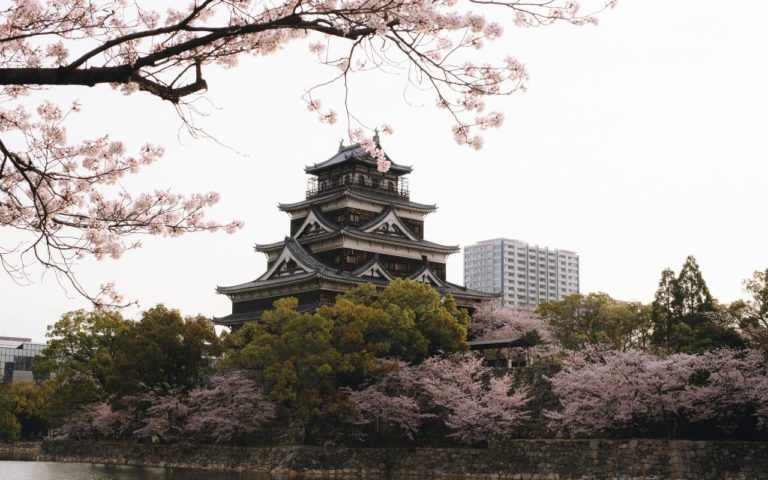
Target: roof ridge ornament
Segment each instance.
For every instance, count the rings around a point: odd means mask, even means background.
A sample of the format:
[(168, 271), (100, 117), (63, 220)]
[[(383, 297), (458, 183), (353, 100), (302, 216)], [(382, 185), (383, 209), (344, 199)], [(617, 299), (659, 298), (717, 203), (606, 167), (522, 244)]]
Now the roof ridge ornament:
[(373, 142), (374, 140), (375, 145), (377, 148), (381, 148), (380, 141), (379, 131), (378, 128), (375, 128), (374, 131)]
[(338, 151), (340, 152), (345, 148), (344, 145), (344, 139), (342, 138), (339, 143)]

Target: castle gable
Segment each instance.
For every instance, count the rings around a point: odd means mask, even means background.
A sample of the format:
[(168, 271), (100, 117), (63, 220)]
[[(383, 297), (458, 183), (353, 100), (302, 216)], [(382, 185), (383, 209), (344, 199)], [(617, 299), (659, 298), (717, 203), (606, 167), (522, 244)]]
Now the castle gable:
[(315, 208), (312, 208), (302, 224), (296, 231), (294, 238), (298, 238), (309, 237), (318, 235), (331, 233), (338, 229), (338, 227), (325, 218), (320, 211)]
[(391, 207), (384, 210), (381, 215), (368, 224), (361, 227), (361, 230), (367, 233), (376, 233), (384, 235), (406, 238), (413, 241), (420, 241), (400, 219)]

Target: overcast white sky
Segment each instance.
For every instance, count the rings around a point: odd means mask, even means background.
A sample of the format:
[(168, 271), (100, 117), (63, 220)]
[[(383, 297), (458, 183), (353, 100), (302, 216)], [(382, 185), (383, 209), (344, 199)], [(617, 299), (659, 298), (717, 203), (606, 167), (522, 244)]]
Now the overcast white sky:
[[(384, 149), (396, 162), (413, 165), (411, 199), (425, 203), (437, 203), (440, 209), (426, 220), (426, 238), (442, 243), (467, 245), (480, 240), (503, 236), (580, 253), (582, 292), (604, 291), (619, 299), (650, 302), (663, 267), (678, 270), (689, 253), (697, 257), (713, 295), (724, 303), (742, 297), (741, 282), (755, 270), (768, 268), (766, 117), (768, 110), (767, 2), (751, 2), (748, 9), (690, 0), (625, 0), (601, 17), (600, 27), (562, 27), (531, 30), (506, 29), (506, 35), (485, 53), (492, 59), (509, 52), (526, 64), (531, 76), (529, 92), (495, 102), (507, 117), (503, 128), (486, 134), (486, 147), (477, 153), (453, 143), (447, 116), (431, 107), (408, 106), (402, 101), (404, 78), (380, 74), (366, 76), (353, 86), (357, 107), (369, 122), (393, 124), (396, 134), (383, 140)], [(84, 261), (78, 268), (83, 283), (93, 288), (111, 279), (124, 294), (145, 308), (161, 302), (189, 314), (224, 315), (231, 309), (228, 298), (214, 294), (215, 286), (240, 283), (258, 277), (265, 269), (265, 258), (252, 250), (253, 244), (280, 240), (288, 233), (288, 216), (276, 209), (277, 203), (303, 199), (306, 179), (302, 166), (324, 160), (335, 152), (345, 127), (319, 125), (299, 98), (304, 88), (323, 78), (324, 68), (314, 64), (303, 42), (267, 59), (244, 59), (234, 71), (208, 71), (207, 117), (199, 119), (201, 126), (242, 155), (208, 141), (194, 140), (179, 132), (179, 121), (170, 106), (144, 94), (122, 97), (107, 87), (57, 90), (46, 95), (64, 102), (79, 97), (84, 111), (70, 127), (71, 139), (109, 134), (137, 147), (147, 140), (167, 146), (166, 158), (126, 184), (138, 190), (169, 187), (186, 192), (216, 190), (223, 199), (211, 213), (219, 219), (242, 218), (247, 226), (234, 235), (201, 233), (176, 239), (144, 238), (144, 247), (116, 261)], [(43, 341), (46, 327), (64, 312), (88, 305), (46, 276), (23, 288), (0, 276), (0, 335), (27, 336)], [(448, 264), (448, 280), (462, 283), (461, 255), (454, 255)]]

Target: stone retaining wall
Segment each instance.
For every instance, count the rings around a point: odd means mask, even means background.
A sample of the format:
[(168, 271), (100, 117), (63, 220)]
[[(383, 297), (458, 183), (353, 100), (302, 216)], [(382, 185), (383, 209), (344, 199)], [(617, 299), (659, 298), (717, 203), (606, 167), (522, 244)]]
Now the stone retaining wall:
[(658, 480), (768, 480), (768, 442), (707, 442), (651, 440), (547, 440), (510, 441), (487, 449), (455, 448), (358, 448), (297, 446), (255, 447), (194, 446), (74, 441), (50, 441), (42, 443), (39, 460), (199, 468), (241, 471), (269, 472), (278, 475), (299, 475), (309, 477), (359, 478), (407, 477), (482, 480), (559, 480), (582, 479)]
[(39, 453), (40, 442), (16, 442), (12, 443), (0, 442), (0, 460), (34, 460)]

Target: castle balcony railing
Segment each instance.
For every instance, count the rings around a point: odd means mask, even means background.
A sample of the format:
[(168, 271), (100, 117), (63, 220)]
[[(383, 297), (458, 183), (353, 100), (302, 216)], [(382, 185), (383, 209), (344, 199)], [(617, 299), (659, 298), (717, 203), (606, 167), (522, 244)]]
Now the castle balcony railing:
[(320, 181), (316, 178), (310, 178), (307, 185), (306, 196), (307, 199), (352, 187), (365, 190), (374, 191), (381, 194), (385, 194), (407, 198), (409, 198), (409, 192), (408, 179), (399, 177), (398, 181), (387, 179), (368, 178), (345, 176), (333, 181), (326, 180)]

